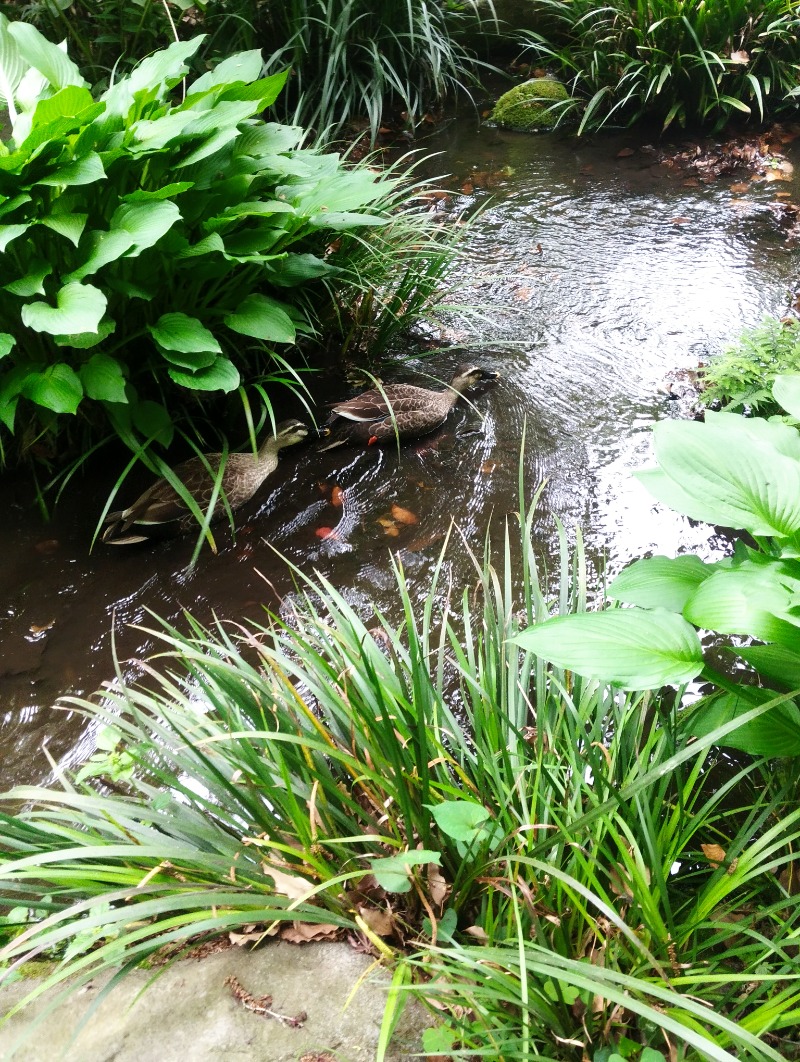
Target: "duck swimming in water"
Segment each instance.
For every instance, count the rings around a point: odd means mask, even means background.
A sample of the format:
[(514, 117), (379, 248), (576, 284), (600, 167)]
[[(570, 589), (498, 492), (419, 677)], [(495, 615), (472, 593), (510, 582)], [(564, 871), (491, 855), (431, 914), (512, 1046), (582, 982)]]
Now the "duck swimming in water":
[[(163, 532), (188, 530), (195, 520), (185, 501), (166, 479), (160, 478), (128, 508), (107, 514), (102, 540), (111, 545), (127, 545), (147, 541)], [(252, 498), (264, 481), (277, 467), (279, 450), (303, 440), (309, 433), (308, 426), (294, 419), (278, 423), (275, 435), (267, 438), (256, 453), (232, 453), (227, 455), (212, 519), (219, 519), (225, 512), (224, 495), (231, 510), (235, 510)], [(218, 452), (190, 459), (175, 466), (174, 472), (202, 510), (208, 509), (222, 457)]]
[(435, 391), (413, 385), (399, 383), (371, 389), (352, 399), (336, 404), (332, 407), (332, 418), (327, 427), (336, 437), (320, 449), (327, 450), (351, 441), (360, 441), (369, 445), (395, 439), (402, 441), (427, 434), (442, 425), (453, 407), (465, 391), (481, 382), (497, 378), (498, 374), (466, 362), (456, 369), (449, 386), (443, 391)]

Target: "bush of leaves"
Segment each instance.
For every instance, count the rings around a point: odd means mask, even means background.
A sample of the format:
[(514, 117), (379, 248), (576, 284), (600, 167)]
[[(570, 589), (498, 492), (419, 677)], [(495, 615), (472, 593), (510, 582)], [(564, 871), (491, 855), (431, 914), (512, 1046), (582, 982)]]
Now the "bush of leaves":
[(668, 125), (700, 124), (720, 129), (733, 115), (747, 115), (761, 120), (785, 108), (795, 109), (800, 75), (800, 18), (796, 5), (780, 0), (638, 0), (632, 3), (613, 0), (601, 6), (582, 0), (542, 0), (542, 12), (548, 19), (547, 34), (528, 34), (539, 59), (551, 64), (568, 85), (582, 113), (581, 131), (606, 125), (629, 125), (646, 116)]
[(79, 450), (110, 428), (137, 452), (156, 439), (166, 445), (181, 417), (200, 417), (211, 399), (239, 390), (249, 414), (251, 396), (265, 400), (264, 383), (276, 375), (291, 383), (297, 336), (314, 330), (314, 286), (340, 280), (348, 253), (348, 234), (386, 225), (399, 180), (362, 166), (346, 167), (338, 155), (302, 147), (303, 129), (264, 122), (257, 116), (276, 99), (286, 75), (261, 76), (260, 51), (236, 54), (181, 89), (187, 61), (200, 45), (200, 37), (153, 54), (95, 99), (73, 62), (31, 25), (0, 20), (0, 84), (10, 114), (11, 132), (0, 147), (0, 459), (10, 463), (37, 445), (38, 457)]
[(759, 325), (744, 332), (736, 343), (732, 344), (703, 367), (701, 377), (703, 389), (700, 395), (700, 402), (706, 406), (722, 405), (731, 411), (745, 408), (764, 416), (778, 412), (779, 408), (774, 399), (772, 386), (776, 377), (785, 373), (792, 374), (800, 372), (800, 323), (790, 320), (783, 321), (766, 317)]

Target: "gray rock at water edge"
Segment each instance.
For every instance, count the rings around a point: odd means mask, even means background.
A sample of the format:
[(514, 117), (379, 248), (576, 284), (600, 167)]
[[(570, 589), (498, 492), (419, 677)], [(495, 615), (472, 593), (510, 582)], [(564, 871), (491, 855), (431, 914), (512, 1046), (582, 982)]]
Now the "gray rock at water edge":
[[(235, 947), (198, 959), (185, 959), (173, 964), (148, 985), (158, 970), (136, 970), (128, 975), (92, 1010), (111, 974), (96, 978), (47, 1015), (51, 995), (44, 996), (12, 1017), (0, 1031), (0, 1062), (221, 1062), (297, 1062), (305, 1055), (323, 1062), (374, 1062), (390, 976), (375, 965), (373, 959), (340, 942), (297, 946), (277, 941), (253, 951)], [(400, 1021), (388, 1059), (398, 1062), (421, 1050), (422, 1029), (432, 1021), (422, 1005), (410, 1000)], [(272, 996), (273, 1011), (290, 1017), (305, 1012), (308, 1018), (297, 1029), (245, 1008), (224, 981), (232, 974), (252, 997)], [(27, 978), (0, 989), (0, 1014), (5, 1014), (34, 987), (35, 982)]]

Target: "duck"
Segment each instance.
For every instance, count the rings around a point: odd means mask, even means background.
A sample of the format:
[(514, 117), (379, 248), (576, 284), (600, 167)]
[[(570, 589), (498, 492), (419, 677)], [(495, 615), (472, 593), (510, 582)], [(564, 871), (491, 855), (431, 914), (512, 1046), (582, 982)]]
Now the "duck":
[(414, 385), (398, 383), (371, 389), (349, 400), (333, 405), (331, 418), (324, 430), (336, 437), (320, 450), (328, 450), (350, 441), (360, 441), (368, 445), (397, 439), (401, 441), (418, 437), (435, 430), (443, 424), (452, 408), (468, 389), (483, 381), (497, 378), (499, 374), (470, 363), (463, 363), (457, 367), (448, 387), (442, 391), (435, 391)]
[[(195, 520), (186, 502), (163, 476), (154, 483), (129, 507), (107, 514), (101, 538), (108, 545), (128, 545), (148, 541), (160, 533), (188, 531)], [(274, 436), (270, 435), (262, 444), (256, 454), (235, 452), (226, 455), (219, 491), (211, 520), (218, 520), (226, 511), (223, 495), (232, 512), (252, 498), (265, 480), (277, 467), (279, 450), (304, 440), (310, 429), (300, 420), (290, 419), (277, 424)], [(175, 466), (174, 472), (203, 511), (208, 508), (216, 482), (216, 475), (223, 457), (221, 453), (211, 453), (200, 457), (194, 457)]]

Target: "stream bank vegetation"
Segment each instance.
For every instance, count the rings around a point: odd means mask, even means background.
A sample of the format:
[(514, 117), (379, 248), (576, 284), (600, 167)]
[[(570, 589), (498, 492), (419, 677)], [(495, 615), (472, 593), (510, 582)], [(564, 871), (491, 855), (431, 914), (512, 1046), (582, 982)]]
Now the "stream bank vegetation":
[[(84, 77), (104, 87), (144, 57), (174, 39), (203, 38), (191, 60), (192, 73), (197, 77), (233, 52), (258, 49), (264, 58), (264, 73), (290, 73), (285, 93), (269, 104), (271, 118), (311, 130), (317, 145), (350, 129), (366, 130), (373, 145), (386, 125), (411, 132), (448, 99), (466, 95), (479, 84), (478, 75), (487, 65), (474, 50), (501, 33), (491, 0), (462, 0), (446, 3), (415, 0), (287, 0), (269, 4), (256, 0), (207, 0), (200, 4), (143, 0), (128, 5), (112, 0), (32, 0), (24, 17), (53, 42), (66, 38)], [(20, 17), (15, 4), (0, 2), (0, 10), (11, 18)]]
[(761, 416), (775, 415), (780, 409), (773, 395), (774, 380), (781, 374), (800, 374), (800, 321), (791, 317), (780, 319), (767, 317), (758, 325), (743, 332), (737, 341), (715, 356), (701, 368), (699, 401), (703, 406), (712, 408), (723, 407), (729, 411), (748, 411)]
[(800, 14), (796, 5), (782, 0), (649, 0), (612, 0), (600, 6), (587, 0), (542, 0), (540, 7), (547, 24), (541, 33), (528, 32), (534, 62), (543, 62), (568, 85), (573, 97), (571, 104), (557, 105), (560, 118), (578, 118), (580, 132), (608, 126), (632, 125), (643, 119), (658, 121), (664, 129), (672, 125), (722, 129), (732, 118), (745, 117), (761, 122), (786, 110), (796, 111), (800, 87)]
[[(76, 774), (59, 773), (60, 788), (18, 787), (3, 796), (0, 860), (4, 978), (33, 956), (55, 957), (57, 965), (27, 996), (69, 994), (104, 967), (130, 969), (150, 957), (176, 958), (204, 940), (233, 932), (259, 943), (286, 934), (308, 938), (350, 933), (394, 970), (384, 1021), (383, 1051), (403, 1000), (412, 992), (437, 1008), (438, 1024), (425, 1033), (425, 1052), (442, 1057), (656, 1062), (677, 1059), (787, 1059), (796, 1054), (800, 999), (795, 953), (800, 917), (796, 856), (800, 838), (796, 775), (800, 710), (780, 688), (798, 686), (798, 658), (782, 639), (797, 635), (796, 618), (776, 611), (775, 588), (798, 563), (778, 553), (784, 529), (753, 527), (759, 546), (714, 567), (692, 557), (637, 562), (609, 590), (645, 608), (586, 613), (588, 588), (580, 535), (571, 548), (562, 529), (560, 585), (555, 601), (545, 593), (531, 542), (535, 497), (526, 515), (507, 527), (498, 559), (489, 545), (474, 561), (475, 583), (460, 592), (449, 583), (445, 545), (421, 607), (412, 602), (400, 564), (395, 566), (400, 617), (396, 628), (380, 615), (363, 619), (328, 582), (300, 574), (292, 606), (260, 627), (204, 629), (187, 615), (184, 631), (155, 620), (151, 631), (159, 646), (139, 681), (119, 679), (94, 698), (64, 701), (98, 729), (98, 754)], [(763, 690), (708, 668), (692, 621), (667, 610), (705, 581), (743, 578), (773, 582), (741, 623), (704, 625), (753, 635), (767, 644), (736, 651), (763, 676), (776, 679)], [(800, 471), (800, 442), (795, 428), (761, 423), (780, 457)], [(618, 626), (595, 639), (592, 622), (644, 616), (641, 636)], [(724, 458), (734, 444), (728, 436), (714, 459), (720, 482), (730, 480)], [(697, 675), (715, 691), (695, 704)], [(739, 446), (762, 457), (746, 427)], [(733, 427), (748, 423), (734, 414), (717, 414)], [(659, 459), (668, 475), (667, 448), (658, 443)]]
[(201, 37), (155, 52), (95, 98), (76, 65), (32, 26), (0, 19), (2, 66), (12, 127), (0, 159), (0, 463), (9, 466), (27, 459), (54, 468), (85, 459), (97, 445), (116, 437), (158, 474), (165, 474), (164, 454), (178, 432), (195, 452), (220, 448), (217, 424), (238, 422), (251, 439), (281, 416), (288, 389), (296, 406), (306, 400), (304, 374), (326, 344), (377, 356), (417, 319), (430, 316), (441, 295), (440, 277), (456, 253), (454, 238), (421, 202), (407, 162), (381, 171), (305, 144), (305, 130), (258, 118), (283, 89), (286, 72), (263, 76), (260, 50), (235, 54), (194, 80), (184, 80)]

